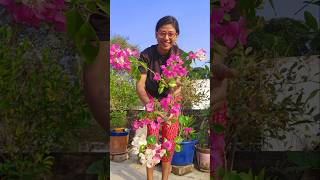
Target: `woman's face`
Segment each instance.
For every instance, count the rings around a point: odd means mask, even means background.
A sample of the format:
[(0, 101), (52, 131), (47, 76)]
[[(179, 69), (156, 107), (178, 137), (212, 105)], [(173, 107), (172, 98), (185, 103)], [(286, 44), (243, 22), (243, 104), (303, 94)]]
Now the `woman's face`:
[(162, 26), (161, 26), (156, 33), (156, 37), (158, 44), (158, 46), (159, 50), (163, 52), (163, 53), (167, 53), (175, 43), (177, 39), (177, 34), (176, 30), (172, 24), (166, 24)]

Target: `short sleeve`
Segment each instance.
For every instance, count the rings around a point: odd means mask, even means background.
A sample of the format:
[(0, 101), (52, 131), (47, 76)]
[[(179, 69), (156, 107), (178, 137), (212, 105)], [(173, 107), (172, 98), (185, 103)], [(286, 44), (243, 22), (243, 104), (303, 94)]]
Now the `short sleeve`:
[[(148, 58), (146, 58), (144, 54), (141, 53), (140, 56), (139, 61), (141, 61), (147, 64), (148, 66)], [(147, 72), (147, 71), (143, 66), (139, 66), (138, 68), (141, 74), (146, 74)]]

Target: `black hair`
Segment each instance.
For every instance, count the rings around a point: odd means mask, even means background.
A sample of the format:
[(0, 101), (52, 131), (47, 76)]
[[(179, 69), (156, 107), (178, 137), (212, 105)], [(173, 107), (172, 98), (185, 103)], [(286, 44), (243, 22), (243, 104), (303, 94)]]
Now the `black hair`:
[(159, 28), (164, 25), (169, 24), (173, 25), (173, 26), (175, 29), (178, 35), (179, 35), (180, 31), (179, 29), (179, 25), (177, 19), (175, 17), (171, 16), (164, 16), (166, 17), (161, 17), (163, 18), (159, 19), (156, 25), (155, 31), (158, 32)]

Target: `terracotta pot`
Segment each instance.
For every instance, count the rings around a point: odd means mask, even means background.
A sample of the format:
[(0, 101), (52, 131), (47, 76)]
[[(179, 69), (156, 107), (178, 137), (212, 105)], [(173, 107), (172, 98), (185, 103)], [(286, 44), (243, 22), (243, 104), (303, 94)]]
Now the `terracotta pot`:
[(109, 41), (99, 42), (99, 51), (98, 56), (91, 64), (87, 64), (84, 66), (83, 79), (83, 83), (85, 95), (88, 102), (89, 108), (92, 113), (94, 118), (101, 126), (105, 131), (109, 130), (109, 86), (107, 83), (109, 76), (109, 63), (107, 63), (109, 58), (109, 53), (107, 53), (109, 49)]
[(201, 148), (201, 147), (197, 145), (196, 148), (196, 154), (198, 167), (200, 171), (206, 172), (210, 172), (210, 149), (208, 148)]
[[(112, 155), (123, 154), (128, 152), (127, 148), (129, 140), (129, 130), (127, 129), (121, 128), (117, 128), (117, 130), (113, 129), (110, 133), (110, 154)], [(119, 131), (121, 132), (116, 132)]]

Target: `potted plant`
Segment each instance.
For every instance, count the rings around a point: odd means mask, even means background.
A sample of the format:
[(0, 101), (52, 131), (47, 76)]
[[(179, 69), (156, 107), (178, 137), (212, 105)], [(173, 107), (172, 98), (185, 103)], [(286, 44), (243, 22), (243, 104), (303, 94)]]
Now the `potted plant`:
[(129, 139), (129, 129), (127, 128), (125, 128), (126, 122), (126, 116), (127, 112), (123, 110), (114, 110), (110, 113), (111, 121), (111, 126), (112, 128), (110, 132), (110, 154), (112, 155), (123, 154), (127, 152), (127, 147)]
[(188, 116), (182, 115), (180, 115), (179, 118), (180, 127), (179, 128), (179, 133), (175, 140), (176, 145), (175, 147), (175, 151), (172, 160), (171, 164), (174, 165), (179, 166), (183, 166), (188, 165), (193, 163), (193, 160), (195, 148), (195, 144), (196, 144), (198, 140), (196, 140), (196, 132), (192, 127), (192, 126), (194, 122), (193, 118)]
[(111, 118), (110, 125), (111, 128), (110, 133), (110, 155), (122, 154), (126, 153), (129, 139), (129, 130), (127, 127), (127, 111), (135, 106), (139, 103), (138, 99), (135, 93), (134, 82), (129, 80), (131, 80), (128, 74), (123, 72), (116, 72), (113, 70), (111, 70), (110, 75), (110, 92), (111, 100), (110, 98), (111, 107), (110, 120)]
[(196, 155), (197, 163), (199, 170), (206, 172), (210, 172), (210, 155), (209, 138), (209, 128), (208, 115), (209, 109), (205, 110), (205, 118), (201, 123), (200, 128), (198, 134), (198, 140), (199, 142), (196, 146)]

